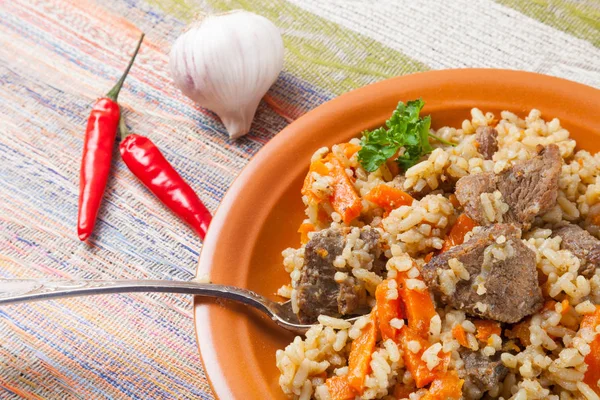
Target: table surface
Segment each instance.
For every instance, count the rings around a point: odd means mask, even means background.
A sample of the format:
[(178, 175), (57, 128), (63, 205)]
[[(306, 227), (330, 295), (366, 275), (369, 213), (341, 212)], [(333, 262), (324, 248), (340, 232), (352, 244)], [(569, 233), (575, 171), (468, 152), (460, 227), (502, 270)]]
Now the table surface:
[[(165, 208), (134, 178), (114, 152), (112, 172), (94, 235), (88, 244), (79, 242), (75, 233), (80, 161), (84, 128), (92, 102), (111, 87), (123, 70), (141, 30), (147, 34), (143, 47), (119, 97), (131, 130), (149, 136), (213, 211), (240, 170), (271, 137), (305, 112), (342, 93), (382, 79), (432, 69), (475, 67), (511, 68), (549, 74), (600, 87), (600, 3), (596, 0), (461, 0), (449, 1), (427, 0), (204, 0), (0, 0), (0, 276), (99, 279), (193, 279), (202, 242)], [(127, 294), (44, 302), (0, 308), (0, 398), (101, 399), (213, 399), (197, 350), (190, 296), (159, 294)], [(281, 28), (286, 49), (284, 70), (260, 105), (249, 136), (231, 142), (216, 115), (198, 107), (173, 87), (167, 67), (170, 45), (195, 16), (241, 8), (264, 15)]]

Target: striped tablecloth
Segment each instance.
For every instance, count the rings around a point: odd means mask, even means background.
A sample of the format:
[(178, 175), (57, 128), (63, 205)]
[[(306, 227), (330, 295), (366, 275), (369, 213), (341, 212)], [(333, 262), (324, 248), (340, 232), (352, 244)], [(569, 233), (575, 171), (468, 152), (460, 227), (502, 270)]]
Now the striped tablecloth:
[[(141, 30), (148, 35), (120, 97), (131, 128), (152, 138), (213, 211), (240, 170), (271, 137), (303, 113), (342, 93), (385, 78), (431, 69), (474, 67), (507, 68), (541, 72), (600, 87), (600, 3), (596, 0), (326, 0), (0, 0), (0, 276), (102, 279), (192, 279), (202, 242), (139, 184), (117, 156), (92, 244), (79, 243), (75, 233), (80, 159), (84, 128), (92, 102), (111, 87), (124, 68)], [(0, 398), (98, 399), (103, 398), (177, 399), (212, 398), (196, 347), (189, 296), (131, 294), (57, 301), (0, 308)], [(285, 68), (259, 108), (250, 134), (237, 142), (228, 141), (223, 126), (213, 114), (194, 105), (173, 87), (167, 68), (169, 46), (195, 15), (242, 8), (264, 15), (281, 28), (286, 49)]]

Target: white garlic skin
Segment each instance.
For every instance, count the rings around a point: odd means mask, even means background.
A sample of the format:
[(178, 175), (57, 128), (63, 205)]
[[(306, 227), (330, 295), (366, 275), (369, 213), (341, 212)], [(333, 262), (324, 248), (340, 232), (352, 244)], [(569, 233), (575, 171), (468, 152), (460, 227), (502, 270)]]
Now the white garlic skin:
[(270, 20), (250, 12), (238, 10), (224, 14), (208, 16), (179, 37), (171, 49), (170, 58), (170, 68), (175, 85), (187, 96), (199, 105), (216, 113), (221, 119), (232, 139), (236, 139), (248, 133), (259, 102), (275, 81), (283, 67), (284, 55), (283, 40), (277, 27)]

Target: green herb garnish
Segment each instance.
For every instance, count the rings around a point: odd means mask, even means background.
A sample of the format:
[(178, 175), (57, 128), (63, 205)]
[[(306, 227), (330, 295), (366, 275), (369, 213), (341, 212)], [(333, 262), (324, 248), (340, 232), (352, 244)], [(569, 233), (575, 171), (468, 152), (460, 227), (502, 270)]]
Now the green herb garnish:
[(433, 149), (429, 142), (429, 136), (445, 144), (454, 146), (456, 145), (444, 140), (430, 133), (431, 117), (420, 118), (419, 114), (424, 105), (422, 98), (417, 100), (409, 101), (405, 104), (400, 102), (390, 118), (386, 122), (386, 126), (378, 128), (372, 131), (364, 131), (361, 143), (362, 147), (358, 154), (358, 160), (366, 171), (371, 172), (375, 171), (388, 159), (395, 155), (402, 147), (405, 151), (395, 160), (404, 171), (416, 164), (423, 155), (430, 153)]

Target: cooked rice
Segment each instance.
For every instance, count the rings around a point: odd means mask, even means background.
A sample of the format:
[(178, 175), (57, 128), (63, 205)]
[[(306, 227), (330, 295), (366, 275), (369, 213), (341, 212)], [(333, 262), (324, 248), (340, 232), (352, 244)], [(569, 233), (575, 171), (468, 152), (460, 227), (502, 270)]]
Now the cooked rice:
[(483, 209), (484, 215), (486, 219), (489, 223), (502, 223), (504, 219), (503, 216), (509, 209), (509, 206), (503, 201), (501, 192), (497, 190), (492, 193), (482, 193), (480, 196), (481, 202)]
[(446, 231), (455, 218), (454, 208), (451, 201), (439, 193), (438, 195), (428, 195), (419, 201), (414, 201), (411, 206), (402, 206), (392, 211), (388, 217), (382, 220), (384, 231), (384, 238), (390, 245), (397, 244), (400, 250), (411, 255), (416, 255), (420, 253), (441, 249)]
[[(460, 324), (465, 331), (468, 348), (481, 351), (488, 356), (497, 355), (510, 372), (501, 384), (486, 394), (486, 398), (521, 399), (577, 399), (600, 400), (598, 394), (582, 380), (586, 370), (585, 358), (599, 330), (579, 329), (582, 317), (594, 313), (600, 301), (600, 271), (588, 278), (579, 274), (581, 262), (574, 254), (561, 248), (561, 237), (552, 237), (552, 229), (566, 222), (579, 224), (600, 237), (600, 162), (600, 153), (593, 155), (584, 150), (575, 151), (575, 143), (557, 119), (545, 121), (538, 110), (532, 110), (524, 119), (508, 111), (501, 112), (499, 120), (492, 114), (473, 108), (470, 120), (465, 120), (459, 128), (444, 127), (435, 134), (457, 145), (453, 147), (431, 142), (434, 149), (423, 161), (408, 169), (403, 182), (395, 182), (389, 169), (384, 166), (369, 174), (359, 165), (356, 153), (348, 159), (339, 145), (317, 150), (311, 161), (324, 158), (331, 150), (341, 162), (361, 197), (383, 184), (427, 195), (409, 205), (402, 205), (389, 213), (363, 199), (361, 217), (348, 226), (326, 201), (320, 209), (303, 197), (306, 206), (307, 222), (315, 225), (317, 231), (329, 227), (349, 229), (342, 255), (335, 260), (335, 281), (342, 282), (352, 275), (365, 293), (364, 305), (372, 305), (375, 287), (384, 279), (373, 270), (375, 261), (360, 239), (360, 227), (369, 225), (378, 231), (384, 244), (388, 285), (385, 296), (390, 300), (398, 298), (398, 288), (395, 278), (399, 273), (408, 274), (407, 288), (420, 290), (427, 288), (418, 271), (427, 254), (441, 249), (449, 229), (459, 215), (444, 187), (464, 176), (489, 171), (500, 172), (520, 161), (532, 158), (538, 145), (556, 144), (564, 161), (559, 178), (559, 192), (556, 206), (533, 222), (534, 227), (523, 234), (523, 239), (499, 238), (485, 250), (481, 273), (476, 277), (477, 293), (484, 294), (487, 276), (493, 263), (512, 256), (514, 240), (522, 240), (535, 254), (544, 300), (556, 302), (528, 318), (529, 345), (520, 347), (514, 339), (494, 334), (485, 342), (477, 340), (474, 321), (463, 312), (449, 307), (439, 307), (430, 322), (429, 343), (425, 348), (416, 340), (405, 344), (408, 351), (420, 354), (430, 371), (441, 363), (440, 352), (450, 353), (449, 367), (464, 377), (464, 364), (459, 353), (461, 346), (452, 334), (453, 328)], [(304, 338), (298, 337), (284, 349), (277, 351), (276, 360), (280, 373), (279, 383), (285, 394), (297, 399), (331, 399), (324, 377), (347, 375), (350, 345), (372, 321), (365, 315), (353, 323), (322, 315)], [(361, 399), (391, 398), (395, 384), (414, 385), (414, 380), (404, 366), (402, 349), (391, 339), (377, 341)], [(278, 290), (278, 294), (291, 299), (294, 312), (298, 310), (296, 291), (304, 262), (304, 246), (283, 251), (285, 269), (292, 281)], [(457, 282), (472, 278), (465, 267), (458, 259), (450, 259), (447, 269), (438, 271), (441, 288), (448, 296), (455, 292)], [(504, 222), (508, 207), (499, 191), (480, 195), (484, 214), (489, 222)], [(495, 125), (499, 148), (491, 160), (485, 160), (478, 150), (474, 133), (478, 127)], [(324, 198), (331, 194), (332, 179), (313, 172), (312, 194)], [(402, 329), (406, 321), (396, 318), (389, 323), (393, 328)], [(414, 391), (409, 398), (415, 400), (423, 396), (427, 389)], [(471, 397), (474, 388), (464, 387), (465, 398)], [(319, 221), (319, 212), (329, 215), (330, 221)], [(480, 311), (488, 306), (479, 302)], [(359, 146), (358, 138), (350, 142)]]
[(421, 359), (426, 362), (427, 368), (431, 371), (438, 366), (441, 361), (438, 354), (442, 349), (442, 343), (434, 343), (422, 353)]

